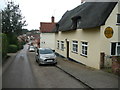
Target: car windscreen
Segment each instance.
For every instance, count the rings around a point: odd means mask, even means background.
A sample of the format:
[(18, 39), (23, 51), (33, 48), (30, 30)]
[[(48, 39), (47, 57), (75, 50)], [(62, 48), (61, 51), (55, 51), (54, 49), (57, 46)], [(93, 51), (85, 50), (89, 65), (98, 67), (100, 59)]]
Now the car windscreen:
[(30, 49), (34, 49), (34, 47), (30, 47)]
[(48, 49), (42, 49), (44, 50), (40, 50), (40, 54), (49, 54), (53, 53), (53, 51)]

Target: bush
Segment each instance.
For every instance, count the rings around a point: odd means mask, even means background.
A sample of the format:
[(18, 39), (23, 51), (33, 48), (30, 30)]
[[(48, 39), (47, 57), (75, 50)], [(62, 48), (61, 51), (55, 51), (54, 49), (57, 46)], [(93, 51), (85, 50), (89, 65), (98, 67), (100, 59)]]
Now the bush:
[(18, 50), (23, 49), (23, 45), (22, 42), (18, 42)]
[(8, 41), (10, 45), (18, 45), (18, 41), (17, 37), (14, 33), (11, 33), (7, 34)]
[(3, 59), (6, 55), (7, 56), (8, 43), (7, 37), (5, 33), (4, 35), (2, 32), (2, 57)]
[(8, 53), (13, 53), (17, 52), (18, 48), (17, 45), (9, 45), (8, 48)]

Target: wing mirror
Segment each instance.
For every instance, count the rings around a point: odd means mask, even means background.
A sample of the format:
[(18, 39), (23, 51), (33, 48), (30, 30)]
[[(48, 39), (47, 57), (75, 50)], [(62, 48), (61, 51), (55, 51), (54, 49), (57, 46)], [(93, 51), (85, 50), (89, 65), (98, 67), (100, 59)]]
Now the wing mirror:
[(35, 54), (38, 56), (38, 53)]

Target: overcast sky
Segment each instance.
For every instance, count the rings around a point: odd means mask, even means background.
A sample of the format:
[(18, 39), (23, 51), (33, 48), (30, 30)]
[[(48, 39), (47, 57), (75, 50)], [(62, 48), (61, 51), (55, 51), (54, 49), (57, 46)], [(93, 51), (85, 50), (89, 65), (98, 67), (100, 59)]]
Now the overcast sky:
[[(68, 10), (70, 10), (76, 7), (81, 4), (81, 0), (11, 0), (15, 2), (15, 4), (19, 4), (20, 6), (20, 10), (22, 11), (22, 15), (25, 16), (25, 20), (27, 21), (28, 25), (27, 27), (24, 27), (30, 30), (33, 29), (39, 29), (40, 25), (40, 22), (51, 22), (51, 16), (54, 16), (55, 18), (55, 22), (58, 22), (61, 18), (64, 13)], [(6, 5), (7, 1), (12, 1), (10, 0), (0, 0), (0, 9), (1, 9)]]

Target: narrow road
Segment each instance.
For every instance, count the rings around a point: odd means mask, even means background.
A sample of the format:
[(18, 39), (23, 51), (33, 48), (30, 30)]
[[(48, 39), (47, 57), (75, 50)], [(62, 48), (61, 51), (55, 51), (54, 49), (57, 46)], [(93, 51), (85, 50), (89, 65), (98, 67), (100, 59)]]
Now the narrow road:
[[(16, 56), (12, 62), (4, 72), (2, 78), (2, 87), (5, 88), (87, 88), (84, 85), (74, 78), (64, 72), (55, 66), (47, 66), (49, 65), (43, 66), (39, 66), (35, 59), (35, 52), (28, 52), (28, 45), (25, 45), (23, 50), (19, 51)], [(58, 64), (60, 64), (59, 62), (58, 60)]]
[(31, 66), (27, 57), (27, 51), (28, 45), (25, 45), (23, 50), (20, 51), (16, 56), (16, 57), (4, 73), (3, 72), (2, 79), (2, 87), (5, 88), (35, 88), (37, 87), (34, 77), (33, 73), (31, 69)]
[(38, 64), (35, 60), (35, 53), (33, 52), (28, 52), (28, 57), (30, 61), (32, 69), (33, 69), (33, 72), (35, 76), (36, 80), (38, 84), (38, 88), (85, 88), (87, 87), (83, 87), (85, 86), (77, 80), (73, 78), (72, 77), (61, 70), (59, 69), (55, 66), (48, 65), (40, 66)]

